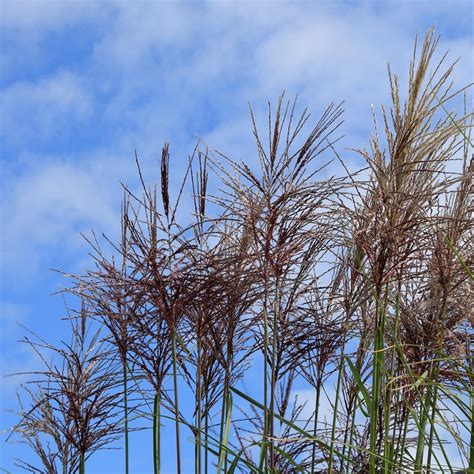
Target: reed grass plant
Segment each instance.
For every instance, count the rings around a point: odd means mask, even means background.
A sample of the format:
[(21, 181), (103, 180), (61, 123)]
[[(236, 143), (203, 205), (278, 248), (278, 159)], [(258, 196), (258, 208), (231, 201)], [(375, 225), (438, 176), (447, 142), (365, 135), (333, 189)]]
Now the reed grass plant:
[[(432, 29), (415, 49), (408, 73), (408, 91), (401, 92), (398, 77), (388, 70), (392, 102), (381, 110), (381, 127), (374, 117), (374, 131), (367, 149), (357, 151), (364, 162), (360, 172), (350, 172), (335, 146), (342, 121), (342, 106), (332, 104), (314, 121), (306, 110), (298, 114), (298, 103), (280, 98), (261, 131), (252, 108), (250, 112), (258, 160), (242, 162), (198, 144), (188, 162), (181, 187), (175, 192), (169, 187), (171, 152), (167, 143), (162, 150), (160, 186), (147, 186), (137, 161), (142, 186), (141, 195), (125, 188), (120, 242), (105, 241), (115, 250), (112, 258), (96, 237), (89, 239), (96, 268), (72, 278), (69, 292), (82, 298), (84, 311), (71, 319), (74, 343), (58, 350), (45, 342), (33, 343), (47, 366), (40, 379), (22, 389), (30, 404), (21, 404), (19, 422), (14, 429), (37, 452), (42, 468), (19, 461), (17, 465), (31, 472), (86, 472), (86, 462), (93, 452), (120, 437), (124, 439), (124, 472), (128, 473), (134, 456), (128, 446), (137, 420), (146, 420), (151, 429), (150, 472), (161, 473), (162, 427), (174, 425), (175, 472), (183, 472), (183, 436), (192, 436), (194, 473), (385, 473), (474, 472), (473, 307), (473, 170), (470, 113), (451, 110), (452, 102), (461, 92), (452, 91), (451, 76), (454, 65), (433, 61), (438, 41)], [(192, 196), (193, 215), (181, 219), (180, 204), (187, 192)], [(101, 330), (86, 346), (86, 328), (92, 326)], [(43, 352), (52, 348), (61, 362), (49, 363)], [(331, 161), (340, 164), (345, 173), (331, 177)], [(210, 172), (221, 184), (210, 194)]]

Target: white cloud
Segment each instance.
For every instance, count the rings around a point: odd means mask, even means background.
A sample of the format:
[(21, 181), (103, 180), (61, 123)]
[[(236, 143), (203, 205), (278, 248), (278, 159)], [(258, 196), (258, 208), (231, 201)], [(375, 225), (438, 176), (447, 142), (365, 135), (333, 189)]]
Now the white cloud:
[(29, 32), (45, 32), (49, 30), (54, 30), (63, 29), (75, 24), (80, 23), (98, 16), (107, 8), (107, 2), (99, 2), (68, 0), (44, 0), (40, 1), (24, 0), (2, 0), (0, 7), (0, 24), (2, 28), (9, 29), (26, 30)]
[[(3, 80), (9, 80), (22, 77), (25, 72), (43, 71), (48, 68), (58, 49), (63, 49), (67, 52), (70, 48), (70, 41), (55, 43), (55, 35), (60, 35), (73, 29), (77, 30), (76, 34), (81, 35), (97, 25), (101, 25), (113, 14), (115, 9), (114, 2), (81, 0), (1, 0), (0, 5), (0, 28), (1, 32), (0, 69)], [(53, 44), (49, 44), (44, 40), (53, 38)]]
[(94, 55), (97, 62), (122, 67), (132, 67), (143, 63), (155, 51), (164, 47), (176, 48), (187, 44), (197, 25), (192, 15), (192, 9), (186, 4), (175, 4), (166, 2), (123, 2), (117, 3), (118, 11), (109, 18), (109, 26), (101, 40), (95, 45)]
[(35, 275), (38, 265), (47, 263), (43, 271), (51, 267), (52, 263), (70, 255), (74, 255), (78, 248), (86, 250), (80, 237), (79, 232), (88, 232), (93, 226), (99, 231), (109, 231), (113, 233), (118, 225), (116, 221), (120, 192), (116, 183), (108, 183), (106, 175), (93, 165), (77, 166), (72, 163), (41, 163), (29, 169), (20, 177), (16, 178), (7, 186), (1, 207), (2, 223), (2, 238), (1, 259), (4, 272), (9, 274), (12, 281), (19, 277), (30, 279)]
[[(11, 223), (4, 239), (5, 254), (12, 260), (13, 249), (23, 248), (34, 262), (60, 242), (72, 239), (78, 229), (112, 225), (118, 205), (117, 194), (108, 197), (106, 190), (136, 174), (131, 157), (135, 148), (139, 153), (145, 172), (155, 178), (162, 141), (170, 140), (176, 181), (198, 136), (211, 146), (237, 159), (250, 159), (254, 150), (246, 102), (251, 101), (265, 129), (266, 101), (275, 99), (284, 88), (289, 98), (298, 92), (301, 106), (308, 106), (315, 120), (330, 101), (346, 100), (347, 123), (340, 132), (349, 135), (343, 144), (349, 146), (366, 145), (372, 129), (370, 103), (387, 102), (386, 62), (390, 61), (404, 82), (415, 31), (422, 34), (432, 21), (424, 16), (422, 2), (406, 2), (399, 8), (391, 1), (382, 9), (367, 1), (354, 5), (335, 3), (302, 4), (298, 2), (208, 2), (204, 4), (157, 2), (114, 3), (102, 2), (50, 2), (47, 10), (29, 2), (2, 2), (11, 30), (15, 28), (26, 36), (101, 21), (104, 27), (91, 43), (80, 68), (73, 72), (63, 67), (36, 80), (14, 82), (2, 91), (2, 137), (19, 153), (11, 159), (15, 166), (23, 161), (28, 169), (18, 175), (9, 174), (11, 193), (6, 196), (4, 207)], [(50, 157), (44, 168), (29, 166), (42, 155), (36, 151), (37, 144), (46, 141), (54, 151), (53, 139), (76, 132), (79, 139), (99, 118), (101, 130), (100, 151), (96, 145), (81, 144), (81, 153), (75, 153), (72, 138), (70, 153)], [(457, 75), (462, 85), (472, 76), (469, 62), (470, 38), (458, 35), (450, 40), (442, 39), (440, 49), (452, 48), (452, 57), (464, 56)], [(454, 13), (441, 1), (432, 10), (447, 17)], [(120, 166), (106, 155), (121, 156)]]
[(89, 116), (93, 109), (93, 102), (83, 83), (83, 79), (67, 71), (60, 71), (36, 82), (29, 82), (23, 81), (14, 83), (0, 92), (0, 103), (2, 107), (2, 119), (1, 136), (6, 143), (17, 143), (27, 147), (30, 141), (35, 142), (39, 137), (43, 139), (51, 137), (60, 132), (73, 121), (83, 120)]
[[(333, 412), (334, 414), (333, 406), (335, 394), (335, 388), (330, 386), (326, 387), (326, 393), (322, 392), (320, 396), (320, 400), (318, 412), (318, 422), (320, 427), (328, 426), (332, 422)], [(300, 404), (305, 404), (300, 417), (303, 421), (312, 418), (314, 415), (316, 396), (315, 389), (303, 389), (294, 391)]]

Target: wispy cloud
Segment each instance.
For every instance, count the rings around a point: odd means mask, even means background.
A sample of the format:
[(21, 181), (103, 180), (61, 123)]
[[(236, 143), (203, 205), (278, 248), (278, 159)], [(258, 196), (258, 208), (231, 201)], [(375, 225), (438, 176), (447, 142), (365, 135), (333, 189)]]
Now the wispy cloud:
[[(33, 261), (46, 257), (58, 241), (65, 242), (72, 238), (71, 233), (98, 225), (102, 227), (110, 225), (113, 209), (109, 201), (118, 200), (116, 169), (121, 169), (124, 181), (134, 173), (133, 152), (137, 148), (145, 168), (153, 170), (163, 140), (172, 141), (175, 169), (183, 169), (189, 152), (198, 137), (228, 154), (252, 161), (252, 146), (246, 102), (251, 101), (262, 118), (266, 112), (260, 107), (286, 89), (288, 96), (300, 94), (300, 103), (308, 106), (315, 116), (331, 101), (346, 101), (346, 124), (340, 131), (347, 136), (342, 145), (361, 146), (370, 134), (371, 104), (379, 105), (387, 99), (386, 62), (390, 61), (404, 80), (415, 32), (421, 33), (435, 21), (444, 25), (441, 49), (450, 47), (452, 59), (462, 56), (456, 79), (463, 86), (472, 75), (469, 57), (471, 40), (469, 28), (455, 30), (454, 19), (465, 15), (467, 2), (460, 1), (449, 7), (443, 2), (437, 2), (427, 11), (424, 2), (385, 3), (385, 9), (369, 2), (302, 3), (298, 2), (184, 3), (152, 2), (117, 3), (99, 2), (49, 2), (49, 9), (40, 8), (36, 2), (2, 2), (3, 34), (8, 45), (20, 37), (35, 37), (39, 42), (37, 57), (49, 58), (50, 47), (63, 47), (62, 41), (76, 28), (83, 28), (85, 41), (78, 49), (63, 51), (43, 74), (24, 75), (20, 80), (8, 79), (0, 93), (2, 108), (1, 138), (8, 153), (4, 178), (9, 191), (4, 200), (4, 212), (11, 224), (4, 236), (4, 255), (28, 255)], [(18, 43), (17, 57), (30, 50), (25, 44)], [(76, 61), (71, 62), (68, 54), (75, 54)], [(88, 35), (99, 23), (102, 28)], [(7, 66), (4, 77), (12, 77)], [(47, 166), (30, 166), (45, 161)]]
[[(346, 123), (340, 130), (346, 136), (339, 146), (350, 167), (357, 167), (356, 154), (345, 152), (343, 146), (365, 146), (371, 132), (371, 106), (387, 102), (386, 64), (389, 60), (404, 82), (414, 37), (435, 24), (442, 35), (440, 50), (451, 49), (450, 58), (462, 57), (455, 78), (458, 87), (472, 81), (472, 3), (468, 1), (364, 1), (315, 2), (286, 1), (192, 2), (18, 1), (2, 0), (0, 7), (1, 48), (0, 57), (0, 138), (2, 199), (0, 205), (2, 231), (1, 256), (4, 296), (9, 305), (21, 304), (27, 320), (36, 304), (30, 292), (49, 294), (51, 289), (41, 276), (52, 265), (69, 270), (90, 264), (79, 234), (94, 228), (112, 235), (116, 230), (121, 194), (119, 180), (133, 183), (136, 176), (133, 154), (137, 149), (146, 177), (157, 177), (159, 152), (163, 141), (171, 141), (174, 185), (187, 162), (187, 157), (199, 137), (230, 156), (251, 161), (255, 158), (246, 102), (250, 101), (264, 124), (267, 102), (285, 90), (289, 98), (299, 93), (299, 103), (318, 116), (330, 101), (346, 101)], [(46, 309), (34, 309), (45, 318)], [(4, 350), (14, 353), (13, 343)]]
[(71, 124), (77, 121), (82, 121), (90, 117), (93, 110), (93, 100), (86, 88), (83, 79), (67, 71), (60, 71), (34, 82), (18, 81), (2, 90), (0, 97), (0, 105), (2, 109), (2, 124), (0, 137), (5, 144), (28, 148), (36, 143), (56, 138), (62, 132), (67, 133)]
[[(83, 25), (87, 42), (76, 52), (78, 68), (69, 61), (67, 48), (45, 74), (8, 82), (0, 93), (3, 113), (0, 134), (8, 150), (8, 161), (17, 171), (7, 175), (10, 192), (3, 204), (12, 226), (4, 238), (5, 255), (21, 255), (27, 246), (30, 259), (36, 251), (46, 257), (57, 241), (70, 241), (72, 232), (98, 225), (107, 227), (112, 219), (110, 201), (119, 199), (115, 180), (119, 180), (110, 156), (119, 157), (125, 181), (133, 172), (132, 152), (137, 149), (146, 168), (153, 169), (162, 141), (171, 140), (175, 166), (182, 170), (187, 160), (187, 155), (198, 137), (228, 154), (252, 161), (252, 146), (246, 102), (251, 101), (259, 114), (267, 100), (273, 100), (284, 88), (289, 96), (300, 94), (300, 101), (317, 115), (331, 101), (346, 101), (345, 145), (361, 146), (370, 134), (371, 103), (377, 105), (387, 99), (386, 70), (387, 60), (404, 77), (415, 32), (421, 33), (436, 20), (445, 21), (454, 12), (441, 2), (425, 13), (422, 2), (406, 2), (397, 7), (390, 1), (383, 10), (370, 2), (302, 4), (298, 2), (187, 3), (143, 2), (110, 4), (101, 2), (51, 2), (49, 9), (42, 9), (28, 2), (4, 2), (3, 28), (6, 39), (34, 35), (50, 47), (57, 45), (71, 29)], [(441, 48), (451, 47), (453, 59), (463, 55), (457, 78), (464, 81), (471, 75), (469, 59), (470, 41), (469, 30), (453, 35), (448, 22)], [(88, 37), (87, 28), (100, 23), (103, 28), (96, 34)], [(30, 167), (32, 161), (42, 162), (46, 155), (47, 167)], [(460, 14), (466, 4), (460, 1), (452, 8)], [(41, 47), (38, 54), (47, 57), (49, 51)]]
[[(8, 275), (12, 285), (19, 277), (22, 283), (34, 277), (40, 264), (43, 271), (47, 268), (56, 265), (70, 254), (75, 255), (78, 248), (84, 249), (79, 233), (95, 227), (113, 232), (116, 226), (115, 218), (119, 203), (115, 203), (115, 197), (110, 194), (111, 187), (100, 168), (84, 169), (80, 164), (62, 163), (55, 161), (48, 163), (41, 163), (41, 157), (37, 157), (40, 162), (31, 167), (20, 177), (13, 178), (5, 190), (5, 196), (2, 200), (1, 209), (3, 223), (2, 238), (6, 245), (2, 245), (1, 257), (4, 275)], [(47, 260), (53, 249), (57, 258)]]

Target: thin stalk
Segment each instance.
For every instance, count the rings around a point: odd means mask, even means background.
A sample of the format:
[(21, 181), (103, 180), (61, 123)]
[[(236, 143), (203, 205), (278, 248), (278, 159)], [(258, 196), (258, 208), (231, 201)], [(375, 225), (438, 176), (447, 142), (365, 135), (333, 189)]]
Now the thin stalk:
[(470, 393), (471, 415), (471, 428), (470, 432), (471, 436), (470, 441), (470, 450), (469, 467), (469, 471), (474, 470), (474, 379), (473, 375), (474, 369), (474, 357), (471, 351), (471, 349), (468, 344), (469, 361), (470, 371), (470, 376), (471, 388)]
[(264, 424), (263, 429), (263, 433), (262, 454), (264, 461), (264, 471), (267, 472), (268, 468), (267, 452), (268, 436), (268, 383), (267, 379), (268, 363), (267, 359), (268, 357), (268, 333), (267, 294), (267, 283), (265, 283), (265, 289), (264, 306), (263, 310), (264, 314), (264, 361), (263, 375), (264, 391), (263, 398), (264, 396), (263, 422)]
[[(394, 470), (396, 462), (395, 455), (396, 451), (395, 449), (396, 429), (398, 421), (399, 411), (399, 403), (400, 391), (395, 389), (395, 400), (394, 404), (395, 408), (391, 441), (389, 457), (391, 462), (387, 473), (391, 474)], [(394, 340), (398, 342), (400, 319), (399, 303), (400, 293), (400, 284), (399, 282), (395, 303), (395, 323)], [(396, 349), (392, 348), (391, 369), (391, 376), (393, 380), (395, 378), (395, 374), (399, 372), (398, 359), (396, 356)], [(386, 432), (388, 433), (390, 427), (386, 425)]]
[[(226, 405), (225, 426), (222, 447), (225, 451), (225, 453), (220, 449), (221, 453), (218, 461), (217, 470), (217, 474), (220, 474), (221, 471), (227, 458), (228, 446), (228, 442), (230, 430), (232, 422), (232, 399), (230, 391), (229, 396)], [(227, 468), (225, 465), (224, 470), (226, 474)]]
[[(318, 423), (319, 409), (321, 389), (321, 378), (318, 376), (316, 387), (316, 392), (314, 412), (314, 420), (313, 435), (316, 439), (317, 435), (317, 427)], [(315, 467), (316, 445), (313, 441), (312, 451), (311, 464), (311, 471), (313, 474)]]
[[(228, 335), (227, 343), (226, 356), (225, 368), (224, 387), (222, 397), (222, 404), (220, 421), (219, 438), (219, 452), (218, 457), (220, 460), (222, 453), (223, 446), (225, 427), (225, 416), (227, 408), (227, 401), (229, 397), (230, 383), (230, 375), (229, 362), (230, 364), (229, 356), (232, 342)], [(225, 465), (227, 465), (227, 451), (224, 453), (225, 457)], [(206, 434), (207, 436), (207, 429)]]
[(347, 462), (347, 466), (346, 470), (347, 474), (351, 474), (351, 467), (350, 469), (351, 462), (351, 458), (353, 443), (355, 428), (355, 420), (356, 410), (354, 409), (351, 416), (350, 435), (349, 439), (347, 457), (348, 457)]
[(175, 427), (176, 449), (177, 474), (181, 474), (181, 461), (180, 438), (179, 408), (179, 394), (178, 390), (177, 369), (176, 342), (175, 329), (173, 327), (172, 342), (172, 350), (173, 372), (173, 379), (175, 419)]
[[(438, 380), (440, 364), (440, 360), (438, 358), (442, 358), (442, 352), (443, 334), (441, 331), (438, 337), (438, 346), (436, 354), (436, 358), (434, 362), (433, 373), (433, 377), (434, 378), (430, 379), (431, 384), (434, 384), (434, 390), (433, 397), (431, 401), (431, 415), (429, 420), (430, 426), (429, 440), (428, 447), (428, 453), (426, 471), (429, 474), (431, 470), (431, 463), (433, 448), (433, 441), (435, 428), (436, 410), (436, 406), (438, 394)], [(446, 316), (446, 305), (444, 301), (442, 312), (441, 320), (444, 320)]]
[[(435, 361), (434, 376), (432, 381), (435, 385), (434, 386), (434, 391), (433, 396), (431, 402), (431, 414), (429, 420), (430, 425), (430, 429), (428, 447), (428, 453), (426, 471), (429, 474), (431, 471), (431, 463), (433, 451), (433, 442), (435, 430), (436, 414), (436, 407), (438, 396), (438, 385), (439, 365), (439, 361)], [(441, 348), (441, 342), (440, 344), (440, 350)]]
[(399, 441), (397, 446), (399, 454), (399, 465), (402, 466), (404, 461), (404, 454), (406, 443), (406, 439), (408, 431), (409, 417), (409, 413), (407, 408), (404, 404), (403, 410), (403, 414), (402, 418), (404, 421), (403, 427), (400, 433)]
[(389, 474), (393, 465), (392, 454), (393, 456), (393, 441), (389, 437), (390, 430), (391, 404), (392, 391), (390, 386), (388, 392), (384, 414), (384, 445), (383, 474)]
[(154, 399), (153, 425), (153, 453), (154, 467), (154, 474), (159, 474), (160, 472), (161, 458), (160, 460), (161, 444), (160, 434), (161, 432), (161, 418), (160, 413), (161, 397), (159, 392), (156, 392)]
[(205, 452), (204, 466), (204, 470), (205, 474), (208, 474), (208, 467), (209, 455), (208, 457), (209, 449), (208, 451), (207, 447), (209, 444), (209, 435), (208, 437), (209, 429), (209, 407), (208, 394), (206, 391), (206, 402), (205, 400), (206, 405), (205, 426), (205, 443), (206, 447)]
[[(123, 322), (125, 329), (125, 336), (124, 338), (125, 344), (120, 352), (122, 357), (122, 363), (124, 399), (124, 424), (125, 464), (125, 474), (129, 474), (129, 435), (128, 390), (128, 377), (127, 362), (128, 336), (127, 319), (126, 315)], [(128, 251), (127, 230), (127, 226), (125, 217), (128, 212), (128, 202), (125, 194), (122, 206), (122, 215), (121, 219), (122, 229), (122, 239), (121, 243), (122, 255), (122, 273), (125, 277), (127, 273), (127, 259)], [(120, 288), (120, 296), (118, 300), (119, 315), (126, 314), (126, 308), (127, 308), (122, 286)]]
[(434, 431), (436, 415), (436, 403), (438, 395), (438, 388), (435, 384), (434, 391), (431, 406), (430, 425), (430, 429), (428, 447), (428, 451), (426, 471), (429, 474), (431, 471), (431, 465), (433, 446), (434, 435)]
[[(223, 446), (223, 442), (225, 426), (226, 400), (226, 381), (225, 379), (224, 385), (224, 389), (222, 398), (221, 413), (220, 419), (219, 440), (219, 458), (221, 457), (222, 453)], [(226, 376), (227, 378), (227, 373)]]
[[(342, 448), (342, 452), (344, 455), (347, 446), (347, 472), (350, 472), (351, 457), (354, 438), (355, 426), (355, 418), (357, 410), (357, 396), (359, 389), (357, 383), (354, 388), (354, 395), (348, 408), (348, 410), (351, 412), (350, 423), (348, 418), (344, 432), (344, 444)], [(364, 338), (361, 338), (357, 356), (355, 370), (356, 368), (356, 373), (361, 374), (364, 356), (365, 348), (364, 342)], [(347, 434), (350, 426), (349, 439), (349, 443), (347, 443)]]
[[(354, 405), (352, 411), (350, 425), (350, 433), (348, 447), (347, 473), (351, 473), (350, 467), (352, 450), (353, 446), (353, 442), (355, 430), (355, 418), (357, 409), (357, 405)], [(356, 372), (360, 374), (362, 369), (363, 361), (364, 346), (364, 342), (361, 340), (360, 354), (357, 358), (356, 363)], [(358, 387), (356, 383), (354, 396), (352, 404), (353, 402), (354, 404), (357, 400)], [(347, 438), (347, 428), (345, 431), (345, 436), (343, 450), (342, 452), (345, 453), (346, 444)], [(343, 471), (343, 469), (340, 470)]]
[(337, 420), (337, 413), (338, 409), (339, 401), (341, 394), (342, 380), (344, 371), (345, 351), (346, 340), (347, 336), (348, 324), (348, 314), (346, 320), (344, 324), (344, 330), (343, 343), (341, 349), (340, 364), (338, 372), (338, 376), (337, 380), (335, 398), (334, 409), (331, 432), (330, 450), (329, 454), (328, 467), (328, 474), (332, 474), (333, 465), (334, 461), (335, 443), (335, 435)]
[(396, 464), (396, 447), (397, 431), (397, 426), (399, 425), (400, 397), (400, 392), (397, 390), (395, 393), (395, 409), (391, 441), (391, 456), (390, 458), (391, 462), (391, 466), (389, 472), (391, 474), (394, 472), (394, 467)]
[(275, 399), (276, 375), (276, 361), (277, 339), (278, 314), (279, 302), (278, 282), (275, 289), (275, 298), (273, 314), (272, 343), (272, 357), (271, 378), (270, 401), (269, 423), (270, 449), (270, 470), (274, 470), (274, 444), (273, 440), (274, 436), (274, 421)]
[(228, 367), (226, 367), (226, 371), (224, 379), (224, 389), (222, 395), (222, 399), (221, 416), (219, 430), (219, 460), (221, 456), (224, 443), (225, 415), (227, 408), (227, 397), (229, 390), (229, 374)]
[(125, 459), (125, 473), (129, 474), (129, 430), (128, 407), (128, 374), (127, 367), (126, 358), (124, 355), (122, 358), (123, 381), (124, 399), (124, 427)]
[[(228, 471), (228, 455), (229, 453), (227, 447), (227, 441), (225, 445), (226, 449), (226, 450), (224, 454), (224, 472), (227, 473)], [(232, 402), (232, 396), (230, 392), (230, 388), (228, 385), (227, 389), (227, 393), (226, 410), (228, 405), (228, 404)], [(230, 384), (230, 379), (228, 384), (229, 386)]]
[(376, 474), (377, 462), (376, 458), (377, 446), (377, 437), (378, 425), (377, 421), (379, 413), (379, 398), (381, 385), (383, 376), (384, 354), (384, 333), (386, 314), (386, 305), (381, 309), (379, 299), (377, 296), (376, 301), (377, 327), (375, 331), (374, 354), (373, 370), (372, 391), (372, 400), (370, 414), (370, 442), (369, 465), (369, 474)]
[[(393, 467), (394, 438), (389, 436), (390, 430), (390, 422), (392, 409), (393, 385), (390, 383), (389, 387), (386, 392), (386, 399), (384, 415), (384, 474), (388, 474), (392, 471)], [(396, 296), (395, 309), (395, 324), (394, 339), (398, 341), (399, 317), (399, 299), (400, 285)], [(395, 359), (396, 351), (394, 347), (391, 352), (389, 379), (393, 380), (395, 372)]]
[[(415, 473), (421, 473), (423, 469), (423, 463), (424, 447), (426, 435), (426, 424), (430, 418), (429, 409), (430, 405), (432, 408), (432, 419), (429, 438), (430, 442), (428, 446), (428, 461), (427, 472), (429, 472), (431, 461), (432, 445), (435, 426), (434, 425), (436, 406), (436, 401), (437, 391), (435, 386), (433, 394), (433, 386), (436, 382), (439, 362), (432, 362), (430, 369), (430, 376), (428, 379), (428, 383), (425, 402), (422, 401), (421, 408), (420, 425), (415, 462)], [(439, 336), (438, 347), (442, 346), (441, 336)]]
[(202, 423), (201, 414), (201, 355), (200, 338), (198, 334), (197, 349), (198, 354), (197, 359), (197, 373), (196, 382), (197, 414), (196, 412), (197, 420), (196, 443), (197, 456), (196, 459), (196, 473), (201, 474), (201, 428), (202, 430), (201, 421)]
[(82, 453), (80, 453), (79, 462), (79, 474), (85, 474), (85, 461), (84, 454)]
[(422, 472), (422, 468), (424, 449), (426, 430), (426, 424), (429, 414), (427, 407), (429, 405), (431, 405), (432, 385), (429, 383), (427, 387), (426, 392), (425, 398), (426, 402), (422, 402), (420, 408), (420, 424), (419, 428), (417, 445), (414, 468), (414, 473), (420, 474)]

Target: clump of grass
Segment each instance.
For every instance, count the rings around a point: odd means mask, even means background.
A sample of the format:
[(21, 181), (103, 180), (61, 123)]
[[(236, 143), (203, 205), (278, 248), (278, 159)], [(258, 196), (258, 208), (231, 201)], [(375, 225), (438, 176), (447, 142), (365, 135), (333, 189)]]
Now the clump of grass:
[(17, 466), (32, 472), (65, 473), (74, 472), (85, 473), (86, 462), (93, 453), (119, 438), (122, 422), (117, 411), (121, 394), (119, 390), (118, 374), (113, 354), (106, 342), (101, 340), (99, 331), (89, 334), (87, 328), (85, 305), (78, 319), (71, 319), (72, 342), (57, 348), (35, 335), (35, 340), (25, 337), (24, 342), (31, 346), (41, 357), (46, 370), (34, 373), (36, 379), (23, 387), (23, 394), (28, 396), (29, 400), (27, 405), (20, 400), (19, 422), (14, 428), (33, 449), (41, 460), (44, 470), (22, 460), (18, 460)]
[[(358, 151), (367, 167), (352, 174), (335, 148), (343, 108), (331, 104), (311, 127), (309, 113), (296, 114), (297, 103), (280, 98), (274, 111), (268, 108), (267, 134), (260, 131), (254, 112), (250, 111), (257, 148), (257, 163), (238, 161), (218, 152), (196, 146), (176, 196), (170, 188), (172, 155), (166, 143), (162, 150), (160, 187), (146, 186), (137, 160), (142, 187), (141, 197), (125, 188), (120, 243), (110, 242), (116, 257), (109, 257), (95, 238), (90, 240), (97, 268), (74, 278), (71, 292), (83, 298), (89, 319), (107, 330), (110, 347), (103, 360), (119, 360), (120, 371), (107, 372), (106, 388), (115, 394), (104, 400), (107, 415), (124, 408), (120, 429), (116, 423), (83, 435), (101, 446), (123, 431), (125, 439), (125, 473), (129, 470), (128, 436), (137, 417), (152, 420), (153, 452), (149, 455), (155, 474), (161, 470), (161, 426), (174, 423), (177, 473), (182, 472), (183, 456), (193, 457), (196, 474), (211, 472), (362, 472), (391, 474), (401, 472), (454, 472), (459, 468), (474, 469), (472, 405), (473, 401), (472, 322), (472, 176), (469, 113), (458, 117), (446, 107), (455, 94), (449, 81), (454, 65), (445, 66), (446, 57), (432, 67), (438, 40), (430, 30), (419, 51), (416, 46), (409, 70), (408, 90), (404, 101), (397, 77), (389, 71), (392, 105), (382, 110), (383, 133), (375, 126), (369, 149)], [(25, 413), (16, 430), (27, 434), (47, 470), (57, 460), (73, 472), (93, 450), (79, 435), (58, 437), (52, 451), (45, 450), (40, 439), (50, 412), (64, 414), (49, 386), (59, 378), (50, 366), (48, 382), (31, 391), (32, 409)], [(183, 217), (178, 205), (189, 187), (194, 213)], [(332, 159), (340, 162), (347, 173), (340, 176), (328, 176)], [(221, 186), (210, 194), (209, 171), (219, 178)], [(182, 444), (182, 432), (188, 430), (194, 442), (192, 450)], [(94, 387), (85, 380), (74, 380), (78, 392)], [(459, 450), (459, 463), (448, 450), (447, 442)], [(73, 330), (76, 340), (83, 341), (82, 331)], [(310, 392), (311, 407), (302, 397)]]

